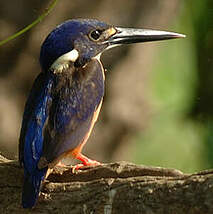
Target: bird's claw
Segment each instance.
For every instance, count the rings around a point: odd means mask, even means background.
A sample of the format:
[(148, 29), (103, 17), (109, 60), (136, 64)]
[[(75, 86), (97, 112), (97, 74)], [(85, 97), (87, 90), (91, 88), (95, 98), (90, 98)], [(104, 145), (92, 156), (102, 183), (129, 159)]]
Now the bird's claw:
[(87, 161), (76, 165), (72, 167), (72, 173), (74, 174), (76, 171), (85, 166), (92, 166), (90, 167), (101, 165), (101, 163), (95, 160), (92, 160), (88, 159)]

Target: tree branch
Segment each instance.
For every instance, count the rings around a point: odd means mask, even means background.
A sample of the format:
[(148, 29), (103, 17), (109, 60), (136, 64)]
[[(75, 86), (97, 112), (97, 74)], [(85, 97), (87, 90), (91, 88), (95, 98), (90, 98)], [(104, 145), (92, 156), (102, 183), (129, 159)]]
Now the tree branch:
[[(159, 213), (184, 214), (213, 213), (213, 170), (208, 170), (193, 174), (184, 174), (178, 170), (155, 167), (140, 166), (124, 162), (106, 164), (92, 168), (86, 167), (78, 171), (73, 174), (71, 167), (61, 168), (56, 167), (43, 184), (39, 200), (36, 206), (30, 213), (87, 213), (119, 213), (126, 214), (133, 213), (153, 214)], [(23, 171), (15, 161), (9, 161), (0, 157), (0, 213), (26, 213), (26, 210), (22, 209), (20, 204), (23, 175)]]

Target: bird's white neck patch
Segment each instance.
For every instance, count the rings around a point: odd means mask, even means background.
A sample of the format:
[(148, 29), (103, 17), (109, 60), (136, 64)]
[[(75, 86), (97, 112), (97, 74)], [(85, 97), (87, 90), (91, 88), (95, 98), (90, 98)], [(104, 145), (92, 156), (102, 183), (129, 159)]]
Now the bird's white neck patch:
[(73, 49), (73, 50), (65, 54), (64, 54), (57, 59), (56, 58), (55, 62), (51, 65), (50, 70), (53, 70), (55, 74), (56, 73), (60, 73), (65, 69), (69, 68), (69, 66), (70, 62), (74, 62), (78, 59), (79, 55), (78, 51), (75, 49)]

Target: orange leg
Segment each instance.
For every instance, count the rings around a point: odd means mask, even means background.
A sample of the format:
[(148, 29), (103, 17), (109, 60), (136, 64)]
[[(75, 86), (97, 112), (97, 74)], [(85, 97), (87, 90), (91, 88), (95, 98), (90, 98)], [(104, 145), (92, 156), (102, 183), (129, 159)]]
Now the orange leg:
[(96, 166), (101, 164), (101, 163), (95, 160), (92, 160), (80, 153), (76, 156), (76, 159), (80, 160), (81, 162), (82, 160), (83, 165), (86, 166)]
[(91, 133), (93, 127), (98, 117), (100, 110), (102, 102), (103, 101), (101, 101), (97, 109), (94, 113), (90, 128), (83, 141), (79, 146), (72, 151), (72, 155), (74, 158), (79, 160), (82, 161), (82, 164), (78, 164), (73, 167), (72, 172), (73, 172), (78, 169), (82, 168), (84, 166), (96, 166), (102, 164), (97, 161), (93, 160), (92, 160), (88, 158), (82, 154), (81, 155), (81, 151), (83, 147), (87, 141)]
[(75, 158), (83, 162), (80, 164), (78, 164), (72, 167), (72, 171), (74, 174), (75, 170), (77, 170), (85, 166), (96, 166), (101, 165), (101, 163), (95, 160), (92, 160), (83, 155), (84, 154), (79, 153)]
[(83, 155), (84, 154), (79, 153), (76, 158), (77, 159), (81, 161), (82, 161), (84, 166), (93, 166), (100, 165), (100, 163), (98, 161), (94, 160), (92, 160)]

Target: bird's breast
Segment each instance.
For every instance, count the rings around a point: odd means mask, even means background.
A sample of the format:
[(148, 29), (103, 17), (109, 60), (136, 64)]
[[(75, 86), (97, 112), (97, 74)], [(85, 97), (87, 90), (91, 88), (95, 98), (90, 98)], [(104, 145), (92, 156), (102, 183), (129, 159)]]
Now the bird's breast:
[(74, 129), (78, 125), (78, 121), (86, 121), (93, 114), (100, 103), (103, 97), (104, 93), (104, 77), (103, 68), (101, 64), (98, 60), (91, 60), (87, 65), (81, 68), (76, 68), (71, 71), (67, 71), (67, 73), (61, 74), (56, 76), (55, 87), (53, 98), (53, 102), (52, 110), (50, 113), (50, 117), (53, 128), (57, 130), (65, 131), (71, 131), (68, 129)]
[(46, 161), (46, 163), (50, 163), (54, 162), (65, 153), (73, 150), (79, 146), (85, 139), (94, 124), (94, 118), (95, 112), (99, 111), (99, 107), (104, 94), (104, 78), (102, 66), (99, 61), (94, 59), (81, 68), (73, 68), (65, 73), (55, 74), (54, 85), (52, 92), (52, 100), (47, 121), (43, 132), (44, 136), (43, 151), (43, 157)]

